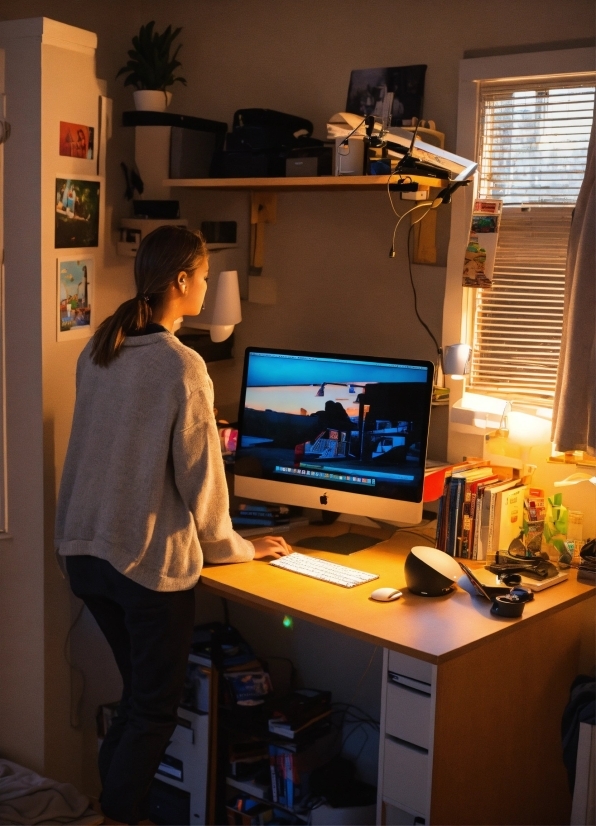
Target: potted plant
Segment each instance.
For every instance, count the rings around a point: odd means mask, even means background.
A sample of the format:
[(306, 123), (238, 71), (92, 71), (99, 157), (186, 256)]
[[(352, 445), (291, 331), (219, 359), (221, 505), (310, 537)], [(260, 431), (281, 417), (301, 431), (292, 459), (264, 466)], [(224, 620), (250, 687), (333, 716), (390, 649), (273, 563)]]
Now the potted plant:
[(178, 44), (172, 56), (169, 55), (173, 43), (180, 33), (181, 27), (174, 30), (170, 26), (161, 34), (154, 30), (155, 20), (141, 27), (138, 35), (132, 38), (133, 48), (128, 51), (129, 60), (118, 72), (116, 76), (126, 75), (125, 86), (134, 86), (136, 90), (133, 94), (136, 110), (165, 111), (171, 100), (171, 93), (166, 88), (179, 81), (186, 86), (186, 80), (182, 77), (174, 75), (175, 70), (182, 64), (176, 59), (182, 44)]

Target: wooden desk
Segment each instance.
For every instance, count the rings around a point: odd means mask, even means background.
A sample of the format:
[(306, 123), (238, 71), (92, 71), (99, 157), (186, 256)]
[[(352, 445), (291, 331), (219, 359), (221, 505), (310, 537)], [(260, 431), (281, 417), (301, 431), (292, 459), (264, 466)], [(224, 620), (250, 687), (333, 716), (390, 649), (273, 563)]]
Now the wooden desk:
[[(367, 550), (345, 557), (317, 551), (314, 555), (380, 575), (378, 580), (349, 590), (276, 569), (261, 561), (240, 565), (205, 567), (200, 585), (212, 593), (265, 611), (288, 613), (385, 648), (382, 686), (378, 822), (387, 822), (396, 816), (390, 806), (434, 824), (568, 824), (572, 803), (561, 755), (560, 723), (572, 681), (594, 654), (595, 587), (577, 583), (574, 571), (568, 581), (536, 594), (519, 620), (505, 620), (490, 616), (488, 603), (459, 588), (444, 598), (415, 597), (405, 589), (404, 560), (412, 544), (431, 544), (404, 532)], [(385, 585), (404, 589), (404, 596), (395, 603), (377, 603), (367, 599), (374, 589)], [(421, 690), (414, 692), (391, 681), (389, 672), (404, 676)], [(289, 540), (323, 532), (311, 526), (294, 531)], [(346, 525), (327, 526), (328, 533), (343, 533)]]

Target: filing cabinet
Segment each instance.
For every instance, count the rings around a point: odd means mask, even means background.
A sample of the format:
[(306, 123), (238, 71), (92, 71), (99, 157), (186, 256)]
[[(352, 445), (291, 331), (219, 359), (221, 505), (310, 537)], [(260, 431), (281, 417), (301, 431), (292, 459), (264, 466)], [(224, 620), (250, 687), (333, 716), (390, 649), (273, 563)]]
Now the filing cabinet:
[(394, 651), (384, 650), (381, 714), (377, 823), (385, 823), (387, 810), (398, 815), (397, 823), (429, 823), (432, 773), (432, 752), (436, 687), (436, 665)]

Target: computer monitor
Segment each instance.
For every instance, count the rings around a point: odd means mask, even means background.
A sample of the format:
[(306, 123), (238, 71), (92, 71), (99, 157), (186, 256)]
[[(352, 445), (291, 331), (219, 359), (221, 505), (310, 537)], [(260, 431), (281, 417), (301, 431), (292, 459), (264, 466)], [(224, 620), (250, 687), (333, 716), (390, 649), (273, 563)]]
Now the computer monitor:
[(422, 517), (423, 484), (431, 404), (434, 365), (428, 361), (254, 348), (246, 350), (239, 414), (239, 434), (235, 465), (235, 492), (238, 496), (371, 518), (392, 523), (418, 524)]

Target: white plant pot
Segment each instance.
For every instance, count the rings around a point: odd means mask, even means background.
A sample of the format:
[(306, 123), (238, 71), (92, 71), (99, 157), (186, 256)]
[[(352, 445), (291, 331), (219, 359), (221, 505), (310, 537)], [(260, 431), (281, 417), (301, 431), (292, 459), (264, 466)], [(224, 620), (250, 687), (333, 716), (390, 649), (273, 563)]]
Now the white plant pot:
[(172, 97), (172, 92), (158, 90), (137, 90), (133, 92), (135, 107), (137, 111), (145, 111), (164, 112), (169, 105)]

